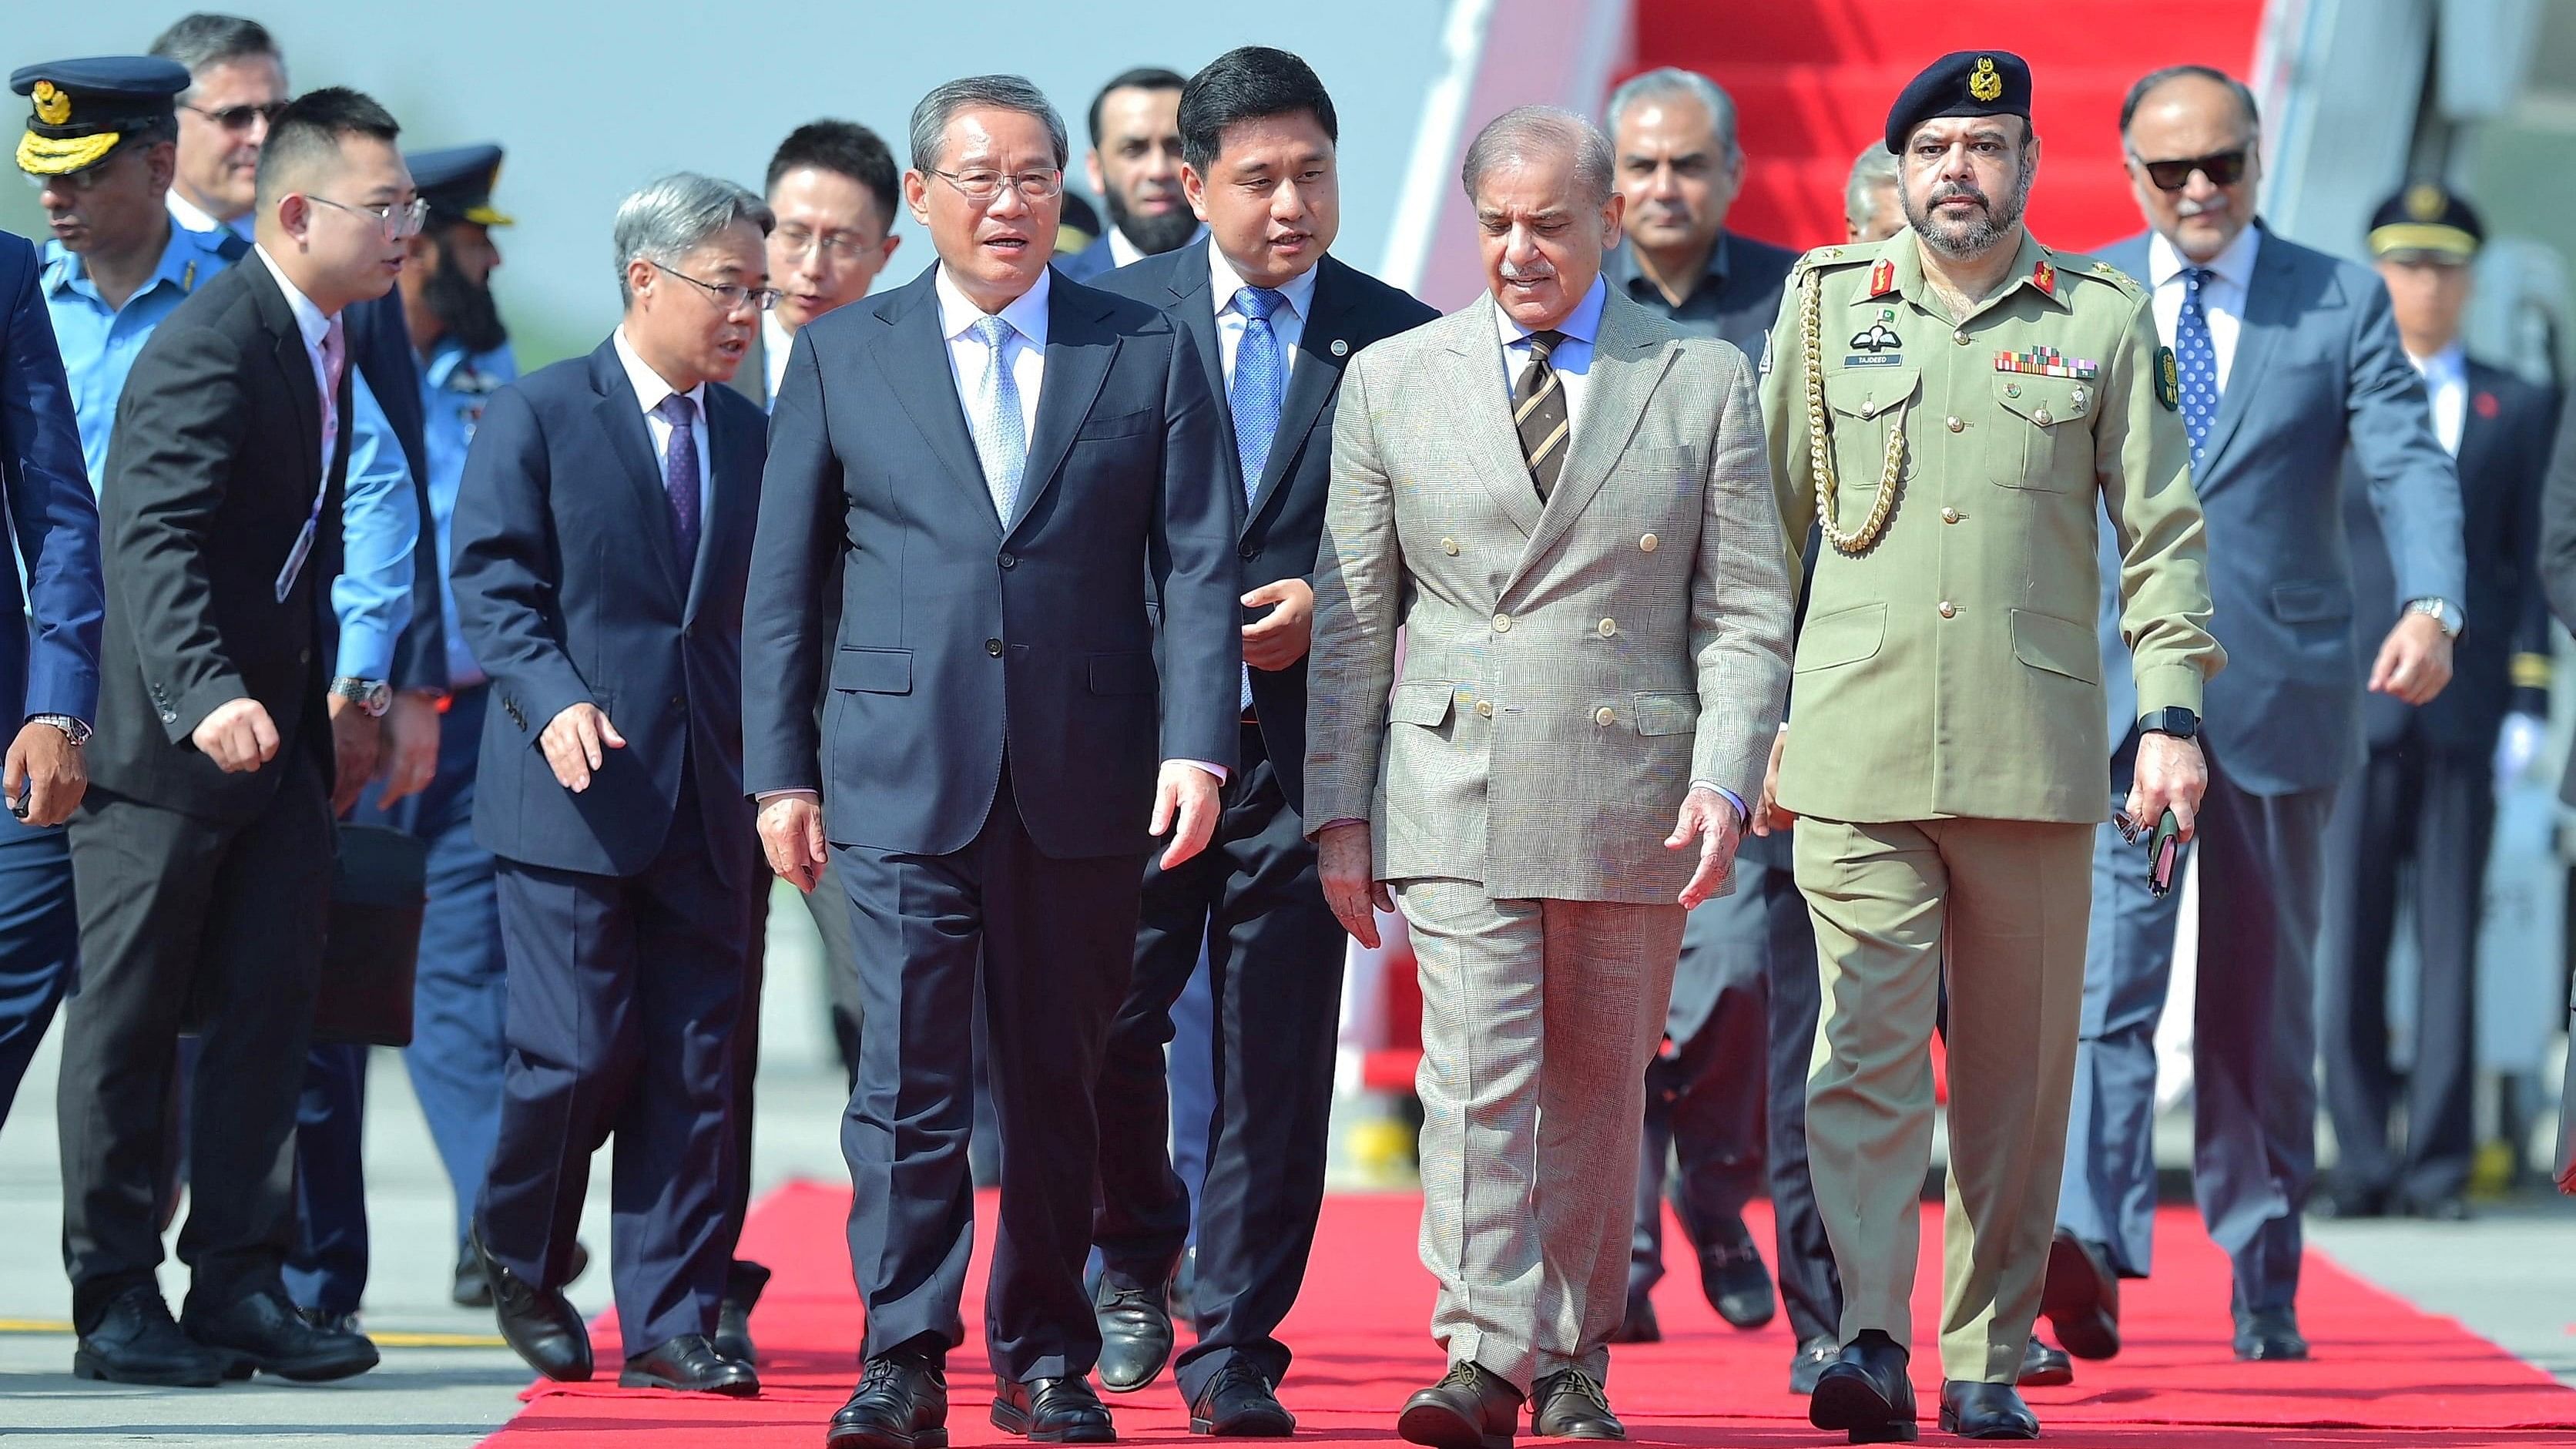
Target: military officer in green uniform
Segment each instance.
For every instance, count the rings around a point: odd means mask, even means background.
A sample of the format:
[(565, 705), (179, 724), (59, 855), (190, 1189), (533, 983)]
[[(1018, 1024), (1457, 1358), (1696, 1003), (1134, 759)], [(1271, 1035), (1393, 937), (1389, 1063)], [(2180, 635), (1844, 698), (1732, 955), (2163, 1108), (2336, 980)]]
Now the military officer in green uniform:
[[(1795, 823), (1795, 875), (1816, 927), (1824, 1006), (1808, 1091), (1812, 1172), (1845, 1291), (1841, 1354), (1811, 1398), (1811, 1421), (1861, 1442), (1914, 1438), (1909, 1309), (1934, 1103), (1929, 1047), (1945, 976), (1950, 1100), (1941, 1426), (1970, 1437), (2032, 1437), (2039, 1427), (2013, 1387), (2036, 1314), (2052, 1227), (2079, 1022), (2093, 838), (2107, 799), (2096, 530), (2105, 514), (2118, 537), (2123, 613), (2142, 708), (2195, 711), (2224, 654), (2210, 635), (2202, 515), (2191, 488), (2171, 357), (2159, 345), (2146, 292), (2104, 266), (2041, 246), (2020, 222), (2038, 157), (2026, 63), (2002, 51), (1966, 51), (1938, 60), (1899, 96), (1885, 128), (1909, 228), (1883, 242), (1810, 252), (1792, 273), (1765, 360), (1761, 399), (1787, 537), (1823, 532), (1763, 829)], [(2152, 824), (2169, 808), (2186, 830), (2207, 777), (2195, 742), (2156, 734), (2142, 753), (2128, 812)]]

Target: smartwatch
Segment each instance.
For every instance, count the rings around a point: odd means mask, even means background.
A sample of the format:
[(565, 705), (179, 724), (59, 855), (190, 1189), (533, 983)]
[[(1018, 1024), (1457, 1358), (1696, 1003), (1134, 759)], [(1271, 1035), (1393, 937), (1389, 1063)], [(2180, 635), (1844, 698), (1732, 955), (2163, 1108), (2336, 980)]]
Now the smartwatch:
[(2196, 738), (2200, 732), (2201, 724), (2199, 716), (2191, 710), (2180, 707), (2168, 707), (2142, 714), (2136, 725), (2140, 733), (2160, 733), (2187, 740)]
[(352, 701), (370, 717), (382, 717), (389, 709), (392, 693), (388, 682), (380, 680), (366, 680), (343, 676), (334, 678), (329, 685), (329, 694)]

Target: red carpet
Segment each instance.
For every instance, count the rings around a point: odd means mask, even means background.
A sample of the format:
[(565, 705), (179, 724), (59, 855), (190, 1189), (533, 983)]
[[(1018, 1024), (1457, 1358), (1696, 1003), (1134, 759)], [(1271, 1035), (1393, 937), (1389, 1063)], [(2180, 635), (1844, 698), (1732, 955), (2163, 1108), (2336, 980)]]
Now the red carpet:
[[(2127, 1351), (2111, 1364), (2079, 1364), (2076, 1386), (2030, 1393), (2050, 1442), (2076, 1446), (2422, 1445), (2422, 1449), (2562, 1443), (2576, 1426), (2576, 1394), (2447, 1319), (2426, 1315), (2312, 1254), (2305, 1276), (2301, 1314), (2317, 1358), (2305, 1365), (2238, 1365), (2227, 1352), (2227, 1266), (2188, 1211), (2169, 1210), (2160, 1224), (2157, 1276), (2125, 1295)], [(504, 1449), (578, 1445), (708, 1448), (713, 1430), (727, 1449), (813, 1448), (853, 1382), (860, 1325), (842, 1235), (846, 1190), (799, 1184), (776, 1192), (755, 1210), (742, 1252), (778, 1270), (752, 1325), (763, 1352), (764, 1396), (748, 1403), (617, 1390), (612, 1382), (531, 1388), (527, 1409), (486, 1443)], [(1443, 1367), (1424, 1330), (1433, 1289), (1413, 1254), (1419, 1200), (1400, 1196), (1338, 1196), (1330, 1202), (1301, 1304), (1282, 1335), (1299, 1353), (1282, 1393), (1309, 1444), (1391, 1443), (1394, 1407)], [(1784, 1388), (1791, 1341), (1784, 1319), (1757, 1333), (1735, 1333), (1714, 1317), (1686, 1265), (1657, 1290), (1665, 1343), (1614, 1349), (1612, 1398), (1637, 1441), (1696, 1446), (1840, 1443), (1805, 1424), (1804, 1404)], [(989, 1372), (974, 1340), (953, 1356), (951, 1429), (957, 1448), (1018, 1443), (988, 1426)], [(1141, 1394), (1109, 1398), (1127, 1442), (1188, 1443), (1184, 1410), (1167, 1374)], [(1938, 1380), (1928, 1337), (1916, 1365), (1929, 1440)], [(1927, 1256), (1915, 1313), (1920, 1326), (1935, 1323), (1936, 1264)], [(597, 1355), (604, 1368), (618, 1362), (614, 1331), (600, 1324)], [(1938, 1244), (1937, 1210), (1926, 1211), (1926, 1254)], [(980, 1305), (971, 1297), (965, 1308), (970, 1334), (980, 1327)], [(1768, 1217), (1753, 1222), (1768, 1255)]]

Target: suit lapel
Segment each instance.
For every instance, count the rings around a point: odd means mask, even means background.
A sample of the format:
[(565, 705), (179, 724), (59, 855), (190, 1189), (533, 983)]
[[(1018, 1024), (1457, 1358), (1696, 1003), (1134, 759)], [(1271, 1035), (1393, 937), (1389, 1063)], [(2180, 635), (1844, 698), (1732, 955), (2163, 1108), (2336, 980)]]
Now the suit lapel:
[(1096, 295), (1070, 287), (1059, 282), (1050, 289), (1043, 380), (1021, 485), (1006, 535), (1027, 518), (1038, 500), (1052, 485), (1075, 434), (1101, 391), (1121, 342), (1117, 335), (1096, 326), (1103, 313), (1094, 303)]
[[(1231, 417), (1230, 394), (1225, 382), (1221, 345), (1214, 319), (1216, 306), (1205, 250), (1213, 241), (1204, 239), (1182, 250), (1184, 260), (1166, 288), (1173, 300), (1167, 310), (1175, 314), (1192, 336), (1216, 406), (1214, 410), (1224, 456), (1229, 460), (1240, 459)], [(1237, 499), (1243, 494), (1238, 461), (1231, 473)]]
[(591, 359), (592, 382), (599, 395), (593, 414), (620, 461), (642, 516), (653, 521), (643, 528), (674, 596), (686, 597), (686, 580), (669, 520), (671, 507), (639, 401), (611, 339), (593, 352)]
[(2226, 447), (2251, 406), (2249, 396), (2259, 388), (2280, 338), (2294, 323), (2292, 274), (2297, 266), (2292, 254), (2267, 234), (2256, 254), (2256, 268), (2248, 286), (2245, 306), (2229, 371), (2229, 380), (2204, 450), (2205, 463), (2193, 479), (2196, 486), (2217, 475)]
[(1311, 295), (1312, 316), (1304, 320), (1295, 361), (1283, 400), (1278, 428), (1244, 521), (1247, 530), (1275, 495), (1326, 404), (1334, 397), (1347, 353), (1336, 357), (1330, 348), (1341, 335), (1345, 312), (1344, 291), (1336, 271), (1342, 265), (1328, 255), (1319, 263), (1316, 288)]
[(1503, 378), (1498, 326), (1490, 292), (1446, 320), (1448, 352), (1435, 395), (1457, 410), (1466, 450), (1484, 486), (1507, 517), (1525, 537), (1536, 533), (1541, 521), (1540, 503), (1512, 421), (1507, 381)]
[[(710, 457), (707, 514), (685, 604), (684, 618), (694, 619), (719, 561), (733, 545), (738, 527), (754, 517), (738, 497), (745, 479), (756, 475), (749, 456), (750, 433), (740, 422), (725, 416), (731, 409), (710, 405), (706, 419)], [(713, 404), (713, 390), (708, 395)]]
[[(881, 374), (932, 453), (957, 485), (968, 490), (980, 515), (993, 520), (991, 499), (967, 424), (940, 327), (939, 309), (933, 283), (935, 265), (877, 307), (876, 315), (890, 324), (873, 349)], [(993, 519), (997, 535), (1002, 525)]]
[(1544, 508), (1539, 526), (1527, 545), (1514, 577), (1533, 565), (1602, 489), (1671, 359), (1665, 340), (1641, 324), (1644, 310), (1613, 292), (1605, 305), (1593, 351), (1581, 415), (1574, 420), (1571, 444), (1557, 484)]
[(300, 452), (304, 474), (310, 486), (317, 489), (321, 484), (322, 407), (315, 371), (291, 305), (266, 265), (246, 255), (239, 265), (246, 269), (260, 318), (275, 338), (274, 355), (298, 414), (299, 435), (312, 441)]

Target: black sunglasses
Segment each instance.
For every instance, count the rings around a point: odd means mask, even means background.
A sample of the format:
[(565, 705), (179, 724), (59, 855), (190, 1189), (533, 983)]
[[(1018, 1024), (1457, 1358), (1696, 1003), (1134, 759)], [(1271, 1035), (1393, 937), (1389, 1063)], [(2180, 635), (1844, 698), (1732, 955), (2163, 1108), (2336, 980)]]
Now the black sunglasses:
[(283, 100), (264, 104), (239, 104), (211, 110), (193, 105), (184, 105), (184, 108), (209, 119), (225, 129), (239, 131), (248, 130), (255, 119), (264, 119), (273, 125), (289, 104)]
[(2248, 160), (2248, 150), (2240, 148), (2199, 157), (2153, 161), (2132, 155), (2158, 189), (2171, 192), (2184, 190), (2194, 170), (2205, 174), (2213, 186), (2223, 187), (2235, 185), (2245, 176)]

